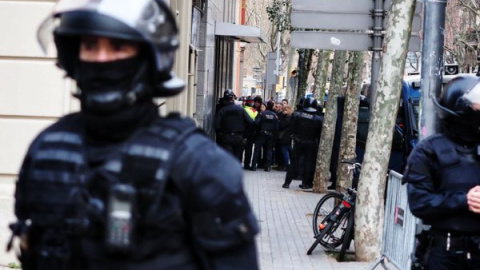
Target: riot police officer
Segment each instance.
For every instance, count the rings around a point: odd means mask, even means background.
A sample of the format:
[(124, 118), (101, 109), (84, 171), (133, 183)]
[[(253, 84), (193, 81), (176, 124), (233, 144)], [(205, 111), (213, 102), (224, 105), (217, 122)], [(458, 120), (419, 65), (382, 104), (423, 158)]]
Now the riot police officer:
[(480, 155), (478, 151), (480, 144), (480, 81), (478, 77), (460, 76), (448, 82), (441, 94), (439, 101), (434, 100), (438, 115), (442, 123), (442, 133), (432, 135), (420, 141), (409, 156), (403, 179), (407, 183), (408, 197), (411, 212), (426, 224), (431, 226), (430, 230), (423, 234), (427, 235), (419, 246), (417, 254), (422, 259), (426, 269), (480, 269), (480, 177)]
[[(252, 125), (246, 127), (245, 134), (246, 142), (244, 150), (244, 157), (243, 161), (244, 169), (246, 169), (250, 170), (251, 168), (251, 163), (253, 151), (253, 147), (255, 140), (255, 127), (256, 126)], [(244, 109), (250, 117), (253, 122), (258, 114), (258, 112), (253, 106), (254, 100), (253, 102), (253, 97), (249, 96), (248, 95), (245, 102)]]
[(224, 93), (225, 106), (218, 111), (215, 120), (215, 128), (217, 136), (219, 136), (219, 143), (224, 149), (233, 154), (241, 163), (243, 151), (245, 146), (245, 131), (253, 125), (253, 120), (241, 106), (235, 104), (234, 95), (233, 91), (227, 88)]
[(274, 139), (278, 131), (278, 118), (275, 112), (273, 112), (274, 102), (270, 100), (267, 104), (266, 110), (258, 115), (255, 120), (255, 124), (257, 128), (257, 134), (252, 162), (252, 166), (251, 170), (256, 171), (260, 155), (260, 151), (263, 147), (265, 160), (264, 169), (267, 172), (271, 170)]
[(39, 39), (44, 47), (52, 28), (58, 55), (58, 64), (70, 78), (76, 80), (79, 90), (76, 96), (81, 102), (81, 111), (63, 117), (39, 134), (30, 146), (21, 168), (15, 191), (15, 214), (19, 221), (10, 227), (21, 240), (20, 259), (24, 270), (51, 269), (127, 270), (198, 269), (258, 269), (254, 236), (259, 230), (242, 186), (242, 169), (232, 156), (216, 146), (214, 142), (196, 129), (193, 121), (176, 114), (161, 118), (152, 98), (173, 96), (181, 92), (184, 83), (172, 74), (175, 50), (178, 46), (177, 29), (174, 16), (164, 2), (159, 0), (60, 0), (51, 16), (39, 29)]
[[(292, 118), (293, 134), (293, 138), (295, 146), (296, 160), (296, 165), (298, 173), (302, 178), (302, 183), (298, 186), (303, 189), (308, 189), (313, 187), (313, 180), (315, 169), (318, 147), (323, 121), (321, 117), (316, 114), (317, 102), (314, 98), (310, 97), (304, 99), (302, 106), (302, 110), (293, 114)], [(283, 187), (288, 188), (292, 180), (291, 176), (288, 178), (286, 177)]]
[[(297, 153), (297, 149), (295, 141), (293, 140), (292, 141), (292, 149), (290, 159), (290, 163), (287, 167), (287, 171), (285, 177), (284, 184), (281, 186), (284, 188), (289, 188), (289, 186), (293, 179), (297, 179), (300, 180), (304, 177), (300, 174), (297, 163), (299, 154)], [(304, 97), (303, 97), (298, 100), (298, 102), (295, 106), (295, 113), (299, 114), (303, 111), (303, 107)], [(291, 127), (292, 133), (291, 135), (293, 139), (293, 125), (294, 124), (290, 123)], [(293, 117), (293, 113), (290, 120), (290, 122), (291, 122)]]

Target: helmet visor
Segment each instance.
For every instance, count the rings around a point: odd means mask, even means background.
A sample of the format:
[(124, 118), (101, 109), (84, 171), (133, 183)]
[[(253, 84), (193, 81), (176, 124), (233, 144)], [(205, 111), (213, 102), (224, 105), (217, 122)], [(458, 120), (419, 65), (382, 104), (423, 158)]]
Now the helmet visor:
[(157, 48), (170, 49), (178, 47), (178, 40), (171, 37), (176, 35), (177, 31), (174, 19), (171, 14), (167, 11), (168, 7), (163, 2), (154, 0), (60, 0), (55, 7), (52, 13), (41, 25), (38, 30), (37, 35), (38, 40), (44, 52), (47, 52), (53, 39), (53, 30), (59, 25), (58, 18), (64, 13), (78, 11), (90, 12), (99, 14), (110, 17), (121, 22), (140, 33), (146, 41), (151, 41)]
[(464, 100), (465, 104), (471, 107), (476, 111), (480, 111), (480, 81), (478, 81), (472, 88), (463, 95), (462, 99)]

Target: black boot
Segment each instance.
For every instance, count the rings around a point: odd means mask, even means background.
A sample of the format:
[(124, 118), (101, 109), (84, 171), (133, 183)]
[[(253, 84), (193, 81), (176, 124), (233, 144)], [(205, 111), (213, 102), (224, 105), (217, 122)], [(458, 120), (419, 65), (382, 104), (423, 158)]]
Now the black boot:
[(311, 185), (301, 184), (298, 186), (302, 189), (310, 189), (313, 187)]
[(288, 189), (289, 188), (289, 184), (285, 183), (282, 185), (282, 188), (284, 188)]

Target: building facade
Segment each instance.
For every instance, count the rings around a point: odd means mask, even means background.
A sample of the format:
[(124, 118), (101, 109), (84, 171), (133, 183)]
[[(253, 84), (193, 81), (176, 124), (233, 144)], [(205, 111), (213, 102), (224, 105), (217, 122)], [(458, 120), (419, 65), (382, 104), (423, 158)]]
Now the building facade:
[[(75, 82), (64, 78), (62, 71), (55, 66), (55, 50), (45, 55), (40, 48), (36, 39), (37, 28), (53, 9), (56, 0), (0, 0), (0, 33), (2, 37), (0, 44), (0, 127), (0, 181), (14, 181), (24, 155), (30, 142), (40, 131), (63, 115), (79, 110), (79, 102), (70, 94), (76, 89)], [(241, 90), (239, 54), (242, 50), (239, 41), (256, 42), (261, 41), (259, 28), (240, 26), (243, 1), (227, 0), (167, 0), (177, 19), (181, 44), (176, 56), (175, 73), (187, 83), (186, 89), (177, 97), (157, 101), (164, 104), (160, 112), (177, 111), (196, 120), (198, 125), (211, 135), (216, 101), (227, 88)]]

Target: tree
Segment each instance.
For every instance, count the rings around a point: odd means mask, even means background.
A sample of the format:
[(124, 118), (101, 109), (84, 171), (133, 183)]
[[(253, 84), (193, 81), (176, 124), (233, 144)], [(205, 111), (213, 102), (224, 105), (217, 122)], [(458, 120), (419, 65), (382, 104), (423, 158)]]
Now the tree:
[(450, 64), (457, 63), (459, 66), (461, 72), (469, 72), (477, 65), (477, 58), (480, 39), (480, 11), (480, 1), (476, 0), (450, 0), (447, 5), (446, 13), (445, 36), (445, 62)]
[(328, 69), (330, 61), (330, 57), (331, 51), (327, 50), (322, 50), (318, 52), (317, 65), (314, 75), (315, 79), (315, 99), (317, 99), (322, 105), (324, 101), (324, 96), (327, 84), (328, 73)]
[(313, 187), (313, 191), (319, 193), (326, 192), (327, 188), (327, 183), (330, 178), (330, 164), (335, 131), (335, 126), (337, 114), (337, 97), (342, 93), (343, 87), (343, 83), (346, 55), (346, 51), (335, 51), (332, 70), (331, 83), (328, 100), (324, 117), (324, 121), (322, 131), (317, 157), (316, 167)]
[(299, 57), (298, 72), (299, 74), (297, 91), (296, 98), (296, 100), (300, 100), (303, 96), (304, 97), (308, 88), (308, 78), (310, 74), (315, 50), (311, 49), (300, 49), (299, 52)]
[(411, 30), (413, 10), (415, 6), (415, 0), (394, 0), (388, 17), (387, 30), (385, 36), (385, 49), (378, 79), (376, 83), (377, 94), (374, 103), (372, 117), (370, 121), (367, 144), (359, 184), (355, 215), (355, 247), (357, 261), (372, 261), (380, 254), (384, 216), (384, 196), (388, 163), (391, 149), (393, 130), (399, 102), (401, 85), (405, 64), (408, 44)]
[(348, 165), (339, 162), (344, 159), (354, 159), (355, 155), (356, 135), (358, 118), (359, 98), (361, 89), (363, 60), (363, 52), (354, 51), (350, 52), (348, 69), (347, 86), (345, 96), (342, 127), (341, 134), (339, 160), (336, 174), (337, 176), (337, 190), (344, 190), (352, 185), (352, 174), (347, 179)]

